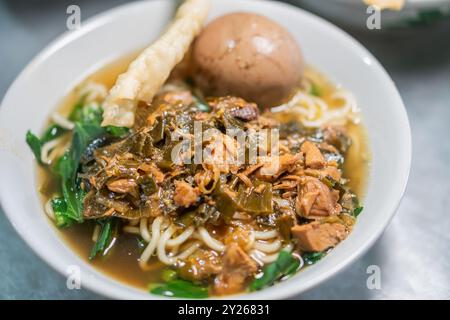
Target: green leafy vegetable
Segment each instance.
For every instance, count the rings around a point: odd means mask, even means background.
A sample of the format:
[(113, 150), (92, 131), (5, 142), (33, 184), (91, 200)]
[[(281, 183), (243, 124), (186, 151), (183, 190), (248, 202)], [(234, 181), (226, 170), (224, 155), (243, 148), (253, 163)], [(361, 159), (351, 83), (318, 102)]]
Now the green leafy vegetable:
[(41, 156), (41, 152), (42, 144), (41, 140), (29, 130), (26, 134), (26, 141), (33, 153), (37, 161), (41, 164), (42, 164)]
[(69, 120), (73, 122), (78, 121), (82, 118), (82, 113), (85, 106), (85, 102), (86, 100), (87, 94), (84, 95), (80, 97), (80, 98), (73, 108), (68, 118)]
[(154, 178), (150, 175), (146, 175), (144, 176), (140, 176), (137, 180), (141, 188), (143, 194), (147, 196), (149, 196), (153, 194), (158, 191), (158, 187), (156, 183)]
[(56, 162), (53, 168), (52, 169), (53, 173), (59, 175), (62, 179), (66, 180), (72, 176), (72, 172), (77, 168), (73, 168), (74, 164), (71, 160), (70, 151), (66, 151)]
[(327, 254), (324, 252), (310, 252), (302, 254), (302, 257), (306, 265), (310, 265), (314, 264), (324, 257)]
[(250, 285), (250, 290), (252, 291), (259, 290), (272, 284), (280, 277), (279, 267), (277, 265), (275, 261), (264, 268), (262, 277), (255, 279)]
[(67, 130), (57, 125), (51, 125), (45, 132), (41, 138), (40, 138), (34, 134), (29, 130), (26, 134), (26, 141), (33, 153), (38, 163), (42, 164), (41, 155), (41, 149), (44, 144), (57, 138), (66, 132)]
[(87, 123), (76, 123), (73, 132), (72, 143), (70, 148), (60, 159), (57, 164), (57, 172), (59, 172), (64, 179), (75, 179), (79, 163), (82, 155), (89, 143), (99, 136), (105, 133), (105, 129), (98, 125)]
[(300, 260), (296, 259), (295, 260), (295, 261), (289, 264), (286, 268), (283, 273), (286, 277), (290, 277), (292, 275), (296, 273), (299, 268), (300, 264)]
[(177, 277), (177, 272), (175, 270), (169, 269), (164, 269), (162, 272), (162, 273), (161, 277), (163, 281), (168, 282), (175, 280)]
[(129, 128), (124, 127), (108, 126), (106, 128), (107, 133), (115, 137), (123, 137), (129, 133)]
[[(236, 192), (230, 189), (228, 185), (222, 182), (217, 183), (213, 193), (214, 200), (216, 201), (218, 210), (223, 214), (227, 216), (232, 216), (237, 211), (242, 211), (252, 213), (270, 213), (273, 211), (272, 202), (272, 184), (258, 180), (253, 181), (254, 187), (250, 189), (241, 184)], [(264, 185), (263, 190), (257, 192), (255, 189), (261, 185)]]
[(313, 83), (311, 83), (311, 85), (310, 94), (315, 96), (320, 97), (322, 95), (322, 91), (320, 87), (317, 85)]
[(61, 127), (61, 126), (54, 124), (47, 128), (47, 129), (41, 138), (41, 141), (44, 143), (51, 141), (57, 138), (63, 134), (67, 132), (67, 129)]
[(240, 209), (236, 202), (235, 192), (231, 190), (229, 186), (225, 182), (219, 181), (216, 185), (212, 195), (215, 202), (217, 208), (225, 217), (230, 218), (232, 217), (234, 213)]
[(211, 107), (206, 103), (202, 101), (199, 99), (195, 99), (195, 105), (197, 109), (203, 112), (209, 112), (211, 111)]
[[(253, 183), (253, 188), (251, 189), (245, 188), (243, 184), (241, 184), (238, 191), (237, 200), (237, 204), (245, 211), (251, 213), (269, 213), (273, 211), (272, 204), (272, 185), (271, 183), (255, 180)], [(261, 192), (254, 191), (262, 185), (264, 186)]]
[(101, 125), (102, 119), (103, 109), (97, 104), (93, 103), (89, 104), (84, 101), (86, 96), (82, 96), (69, 116), (69, 121), (75, 122), (87, 124), (87, 123)]
[(87, 123), (75, 123), (73, 135), (71, 148), (69, 151), (71, 160), (75, 166), (75, 172), (71, 172), (74, 176), (78, 167), (79, 162), (83, 153), (87, 147), (90, 142), (101, 135), (105, 134), (105, 129), (98, 125)]
[(158, 118), (153, 126), (152, 130), (151, 130), (150, 134), (155, 144), (156, 143), (157, 143), (164, 139), (164, 137), (166, 126), (166, 120), (162, 118)]
[(66, 215), (72, 219), (78, 222), (83, 222), (83, 200), (85, 196), (85, 192), (82, 190), (74, 183), (67, 179), (62, 185), (62, 193), (66, 202), (67, 208)]
[(59, 158), (53, 170), (60, 176), (62, 181), (61, 188), (62, 194), (65, 200), (67, 208), (66, 215), (78, 222), (83, 222), (83, 203), (84, 193), (79, 186), (77, 182), (77, 173), (80, 159), (84, 151), (92, 140), (104, 133), (104, 128), (93, 124), (88, 124), (76, 123), (73, 131), (72, 144), (70, 148), (63, 156)]
[[(69, 116), (69, 120), (75, 123), (73, 131), (71, 147), (58, 159), (52, 168), (52, 172), (61, 178), (61, 191), (62, 197), (56, 198), (52, 200), (52, 204), (55, 216), (57, 226), (62, 227), (69, 225), (74, 222), (83, 222), (83, 200), (86, 193), (80, 188), (77, 177), (77, 174), (81, 158), (87, 148), (92, 141), (101, 136), (107, 134), (116, 137), (122, 137), (129, 132), (128, 128), (109, 126), (105, 128), (101, 126), (103, 109), (95, 104), (86, 104), (85, 101), (86, 96), (82, 96)], [(26, 142), (30, 147), (39, 163), (43, 164), (40, 157), (42, 146), (46, 143), (64, 134), (67, 130), (55, 124), (50, 126), (45, 132), (41, 138), (28, 131), (26, 135)]]
[(191, 282), (184, 280), (179, 279), (175, 279), (170, 281), (163, 285), (152, 288), (150, 292), (157, 295), (161, 295), (169, 297), (189, 298), (200, 299), (208, 297), (208, 288), (204, 286), (197, 285)]
[(146, 242), (141, 238), (136, 237), (137, 246), (139, 250), (139, 252), (141, 252), (145, 249), (146, 245)]
[(254, 280), (250, 285), (250, 290), (254, 291), (256, 290), (260, 290), (268, 286), (270, 286), (275, 282), (286, 276), (290, 276), (298, 270), (300, 263), (299, 259), (295, 258), (291, 253), (283, 249), (279, 254), (276, 261), (268, 265), (264, 268), (262, 276)]
[(202, 204), (193, 210), (185, 213), (181, 215), (176, 219), (176, 223), (184, 227), (188, 227), (192, 225), (201, 226), (208, 222), (213, 223), (219, 219), (221, 214), (215, 207), (210, 205), (206, 203), (202, 203)]
[(56, 225), (59, 227), (66, 227), (71, 225), (74, 221), (72, 218), (68, 213), (67, 204), (64, 198), (55, 198), (51, 200), (51, 204), (53, 209), (55, 220)]
[[(101, 127), (101, 123), (103, 119), (102, 115), (104, 110), (99, 106), (95, 104), (84, 104), (84, 98), (83, 96), (76, 105), (73, 110), (69, 118), (71, 121), (81, 123), (85, 125), (89, 124)], [(107, 126), (103, 129), (105, 129), (107, 133), (114, 137), (122, 137), (129, 133), (129, 128), (123, 127)]]
[(193, 97), (195, 106), (199, 111), (204, 112), (211, 112), (211, 108), (205, 100), (197, 95), (194, 95)]
[(100, 220), (97, 222), (100, 226), (101, 229), (97, 240), (92, 248), (89, 256), (89, 260), (93, 259), (100, 253), (105, 254), (105, 250), (109, 247), (114, 238), (114, 235), (117, 231), (117, 224), (114, 218), (110, 218), (106, 220)]
[(351, 214), (355, 217), (359, 217), (357, 216), (362, 212), (363, 208), (362, 206), (358, 206), (360, 207), (357, 207), (353, 210), (353, 214)]

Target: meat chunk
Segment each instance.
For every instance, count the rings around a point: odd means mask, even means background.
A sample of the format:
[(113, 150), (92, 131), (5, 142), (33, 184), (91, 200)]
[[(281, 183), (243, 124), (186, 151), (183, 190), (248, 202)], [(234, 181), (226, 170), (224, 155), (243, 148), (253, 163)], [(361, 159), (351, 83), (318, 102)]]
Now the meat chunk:
[(258, 269), (256, 262), (251, 259), (236, 243), (232, 243), (227, 246), (223, 261), (223, 268), (220, 274), (215, 278), (214, 285), (214, 292), (218, 295), (233, 294), (242, 291), (245, 287), (246, 282)]
[(240, 98), (234, 97), (224, 97), (220, 98), (213, 102), (211, 104), (214, 109), (223, 109), (235, 118), (245, 121), (249, 121), (257, 119), (259, 115), (259, 111), (257, 105), (254, 103), (250, 103)]
[(181, 91), (177, 91), (164, 93), (161, 98), (166, 103), (174, 105), (175, 104), (180, 103), (184, 105), (189, 105), (193, 102), (193, 98), (191, 92), (188, 90), (185, 90)]
[(105, 184), (110, 191), (121, 194), (128, 194), (134, 197), (135, 198), (139, 198), (139, 190), (138, 185), (135, 179), (132, 179), (123, 178), (112, 181), (109, 181)]
[(276, 158), (272, 157), (273, 161), (265, 164), (259, 169), (255, 173), (257, 179), (265, 181), (274, 181), (284, 173), (287, 171), (293, 171), (297, 163), (299, 163), (302, 158), (301, 152), (297, 154), (285, 154), (280, 156)]
[(340, 181), (342, 175), (340, 170), (337, 167), (333, 166), (328, 166), (322, 170), (323, 177), (324, 176), (329, 176), (335, 181)]
[(323, 130), (324, 140), (325, 142), (333, 146), (343, 153), (347, 151), (351, 144), (351, 140), (348, 136), (346, 131), (345, 128), (341, 127), (333, 126), (328, 126)]
[(234, 117), (242, 120), (247, 121), (255, 120), (258, 116), (258, 110), (256, 104), (248, 104), (243, 107), (237, 107), (233, 108), (230, 110), (230, 114)]
[(325, 223), (314, 222), (304, 225), (297, 225), (291, 228), (292, 235), (298, 240), (298, 244), (301, 250), (310, 252), (311, 251), (315, 252), (322, 251), (335, 246), (341, 241), (346, 238), (347, 234), (345, 226), (339, 223)]
[(131, 179), (119, 179), (107, 183), (107, 186), (109, 190), (117, 193), (128, 193), (132, 194), (136, 193), (137, 184), (136, 184), (135, 180)]
[(175, 181), (175, 188), (174, 201), (177, 205), (185, 207), (188, 207), (196, 203), (200, 194), (201, 193), (197, 187), (192, 187), (191, 185), (184, 181)]
[(219, 273), (221, 270), (220, 260), (216, 252), (210, 250), (198, 249), (195, 253), (191, 255), (185, 260), (183, 265), (178, 269), (180, 277), (187, 280), (192, 281), (201, 281), (206, 280)]
[(119, 215), (123, 215), (130, 211), (131, 209), (127, 202), (110, 198), (101, 194), (94, 192), (92, 189), (85, 197), (83, 201), (83, 214), (84, 218), (89, 219), (93, 219)]
[(331, 189), (315, 177), (306, 177), (303, 183), (298, 186), (298, 193), (296, 201), (296, 210), (299, 215), (309, 219), (315, 219), (333, 215), (339, 214), (342, 209), (338, 202), (339, 198), (339, 191)]
[(305, 155), (305, 165), (310, 168), (316, 169), (320, 169), (324, 167), (326, 164), (326, 162), (322, 154), (318, 148), (315, 144), (309, 141), (305, 141), (302, 145), (301, 148), (301, 153), (302, 151)]

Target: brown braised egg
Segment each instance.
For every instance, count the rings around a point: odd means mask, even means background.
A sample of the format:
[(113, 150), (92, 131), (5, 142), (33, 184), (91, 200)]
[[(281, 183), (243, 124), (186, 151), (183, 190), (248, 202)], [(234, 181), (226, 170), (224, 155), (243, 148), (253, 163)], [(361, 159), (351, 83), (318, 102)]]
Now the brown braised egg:
[(235, 95), (258, 104), (260, 108), (270, 107), (281, 103), (289, 97), (301, 78), (304, 64), (299, 46), (293, 36), (282, 26), (266, 17), (251, 13), (241, 13), (227, 14), (216, 19), (206, 26), (194, 43), (192, 55), (193, 69), (193, 77), (196, 85), (202, 89), (205, 94), (214, 96)]

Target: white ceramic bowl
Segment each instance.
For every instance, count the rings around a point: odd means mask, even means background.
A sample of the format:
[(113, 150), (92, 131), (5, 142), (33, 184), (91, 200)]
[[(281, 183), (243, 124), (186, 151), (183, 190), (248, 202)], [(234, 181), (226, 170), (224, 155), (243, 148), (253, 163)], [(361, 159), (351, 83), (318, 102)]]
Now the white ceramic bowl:
[[(50, 112), (77, 83), (94, 70), (116, 58), (147, 44), (157, 37), (170, 19), (174, 9), (173, 2), (163, 0), (132, 3), (106, 12), (85, 22), (80, 30), (65, 34), (50, 45), (34, 59), (17, 78), (4, 98), (0, 111), (0, 201), (7, 216), (19, 234), (35, 252), (63, 275), (69, 266), (76, 265), (81, 267), (82, 286), (109, 297), (133, 299), (160, 298), (119, 282), (99, 272), (76, 255), (62, 240), (45, 216), (36, 189), (35, 161), (25, 142), (25, 133), (29, 129), (40, 133)], [(210, 18), (232, 11), (250, 11), (263, 14), (279, 22), (292, 32), (302, 46), (306, 60), (323, 71), (333, 80), (343, 85), (354, 93), (362, 110), (368, 131), (373, 158), (368, 188), (363, 211), (354, 230), (349, 237), (319, 263), (299, 273), (290, 280), (258, 292), (236, 296), (240, 298), (277, 299), (295, 295), (314, 286), (335, 274), (354, 261), (373, 244), (383, 231), (393, 216), (405, 189), (410, 166), (411, 144), (409, 123), (402, 101), (393, 82), (375, 58), (355, 40), (331, 24), (311, 14), (287, 5), (274, 2), (234, 0), (218, 0), (214, 2)]]
[[(444, 19), (450, 20), (450, 0), (405, 0), (405, 5), (403, 9), (399, 11), (386, 10), (382, 11), (381, 18), (381, 30), (401, 30), (407, 28), (419, 28), (433, 24)], [(367, 7), (362, 0), (296, 0), (294, 1), (307, 9), (319, 14), (337, 23), (347, 26), (365, 30), (369, 30), (366, 25), (366, 21), (370, 14), (367, 13)]]

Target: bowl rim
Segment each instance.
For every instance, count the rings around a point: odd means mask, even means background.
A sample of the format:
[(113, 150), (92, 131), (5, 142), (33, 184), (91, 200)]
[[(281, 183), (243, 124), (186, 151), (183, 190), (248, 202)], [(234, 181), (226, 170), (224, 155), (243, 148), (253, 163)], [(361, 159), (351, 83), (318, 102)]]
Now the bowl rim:
[[(370, 59), (375, 68), (385, 79), (389, 81), (399, 108), (399, 115), (402, 120), (405, 155), (403, 162), (402, 182), (399, 186), (397, 200), (392, 203), (389, 218), (385, 220), (382, 226), (377, 230), (370, 237), (345, 259), (334, 265), (319, 276), (303, 284), (302, 290), (296, 290), (293, 281), (287, 281), (284, 287), (275, 286), (253, 293), (243, 293), (221, 297), (212, 297), (212, 299), (280, 299), (290, 297), (300, 292), (304, 292), (328, 279), (342, 270), (366, 252), (382, 234), (394, 216), (405, 192), (411, 167), (412, 147), (410, 123), (402, 99), (394, 83), (384, 68), (378, 61), (366, 48), (347, 33), (338, 27), (322, 18), (302, 9), (286, 3), (262, 0), (252, 0), (256, 5), (260, 4), (284, 7), (288, 10), (296, 10), (308, 17), (315, 20), (326, 28), (331, 28), (344, 41)], [(140, 0), (115, 7), (95, 15), (85, 20), (81, 29), (72, 31), (67, 31), (53, 40), (33, 58), (19, 74), (8, 89), (0, 105), (0, 115), (3, 108), (1, 108), (15, 87), (26, 78), (28, 74), (33, 73), (38, 66), (55, 52), (64, 46), (103, 24), (107, 20), (113, 20), (119, 15), (123, 14), (127, 11), (151, 3), (166, 3), (166, 0), (156, 0), (150, 1)], [(146, 296), (136, 289), (136, 293), (130, 292), (124, 295), (125, 289), (134, 288), (106, 274), (107, 280), (91, 277), (83, 281), (83, 287), (103, 296), (118, 299), (168, 299), (165, 297), (161, 297), (149, 294)], [(8, 219), (18, 234), (37, 255), (60, 274), (65, 275), (65, 267), (62, 262), (55, 259), (41, 247), (33, 242), (30, 236), (23, 232), (14, 222), (13, 203), (8, 200), (0, 187), (0, 205)], [(83, 268), (93, 267), (83, 260)], [(93, 269), (101, 274), (103, 272)], [(238, 2), (244, 0), (232, 0)]]

